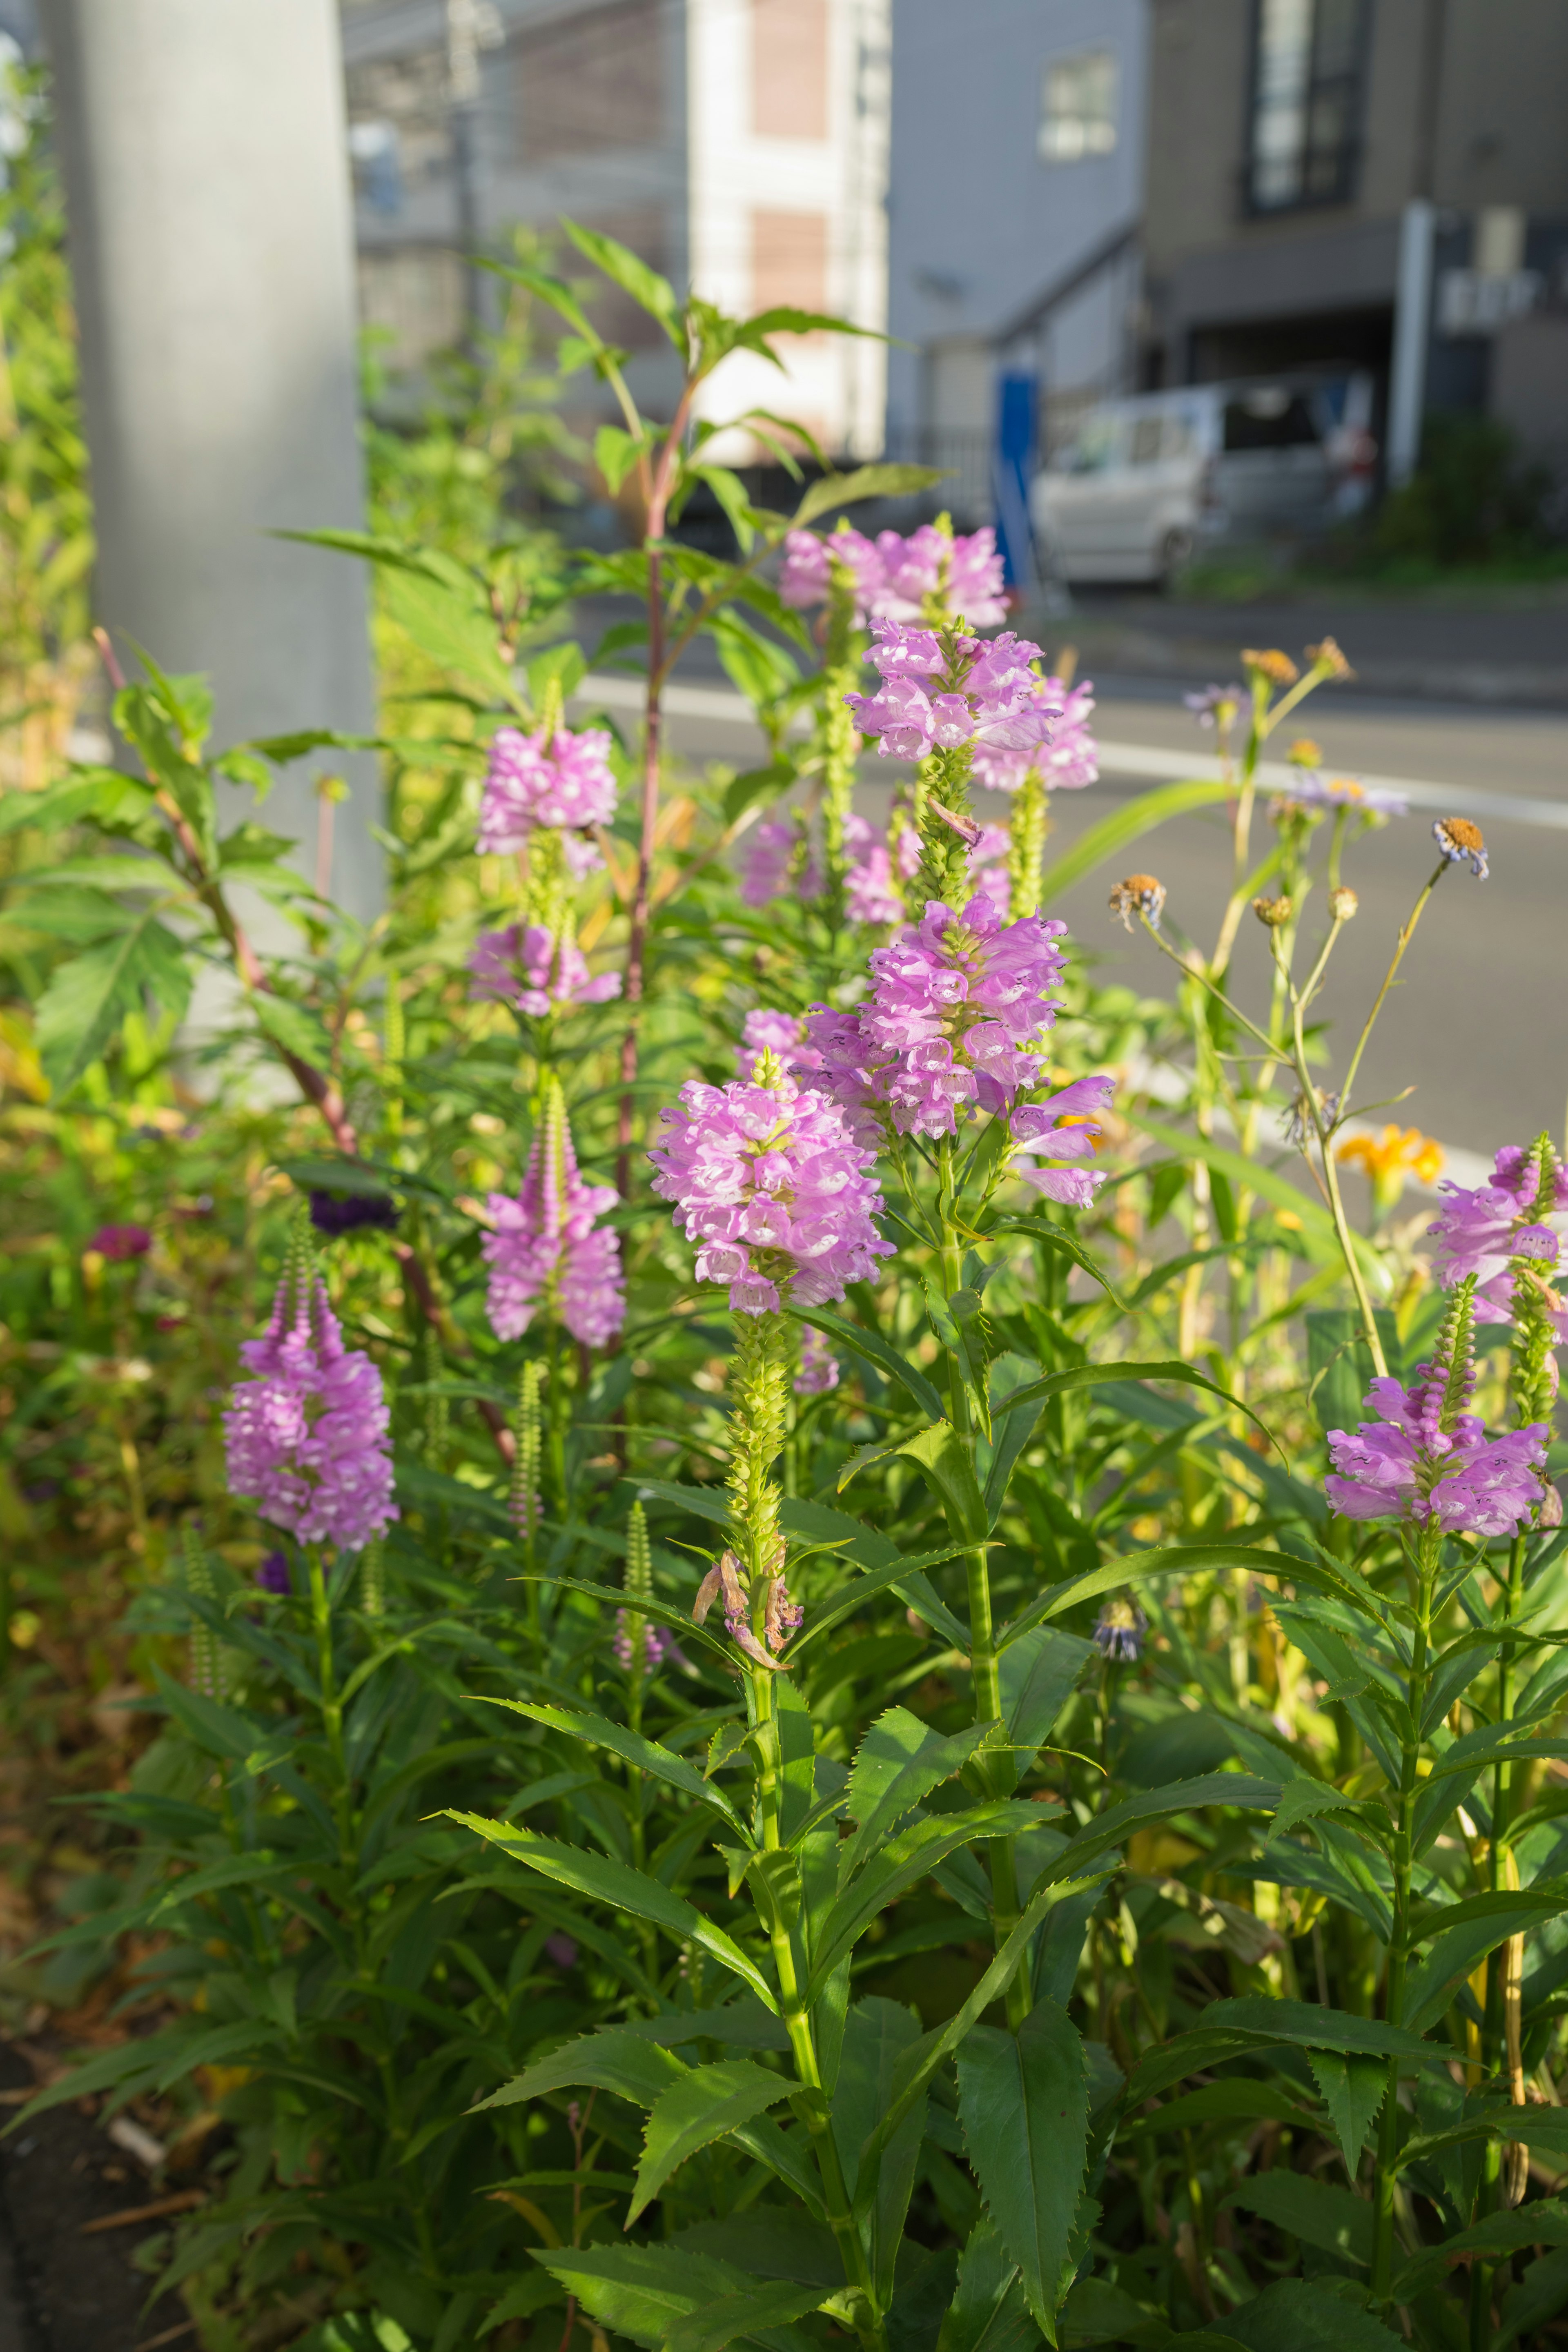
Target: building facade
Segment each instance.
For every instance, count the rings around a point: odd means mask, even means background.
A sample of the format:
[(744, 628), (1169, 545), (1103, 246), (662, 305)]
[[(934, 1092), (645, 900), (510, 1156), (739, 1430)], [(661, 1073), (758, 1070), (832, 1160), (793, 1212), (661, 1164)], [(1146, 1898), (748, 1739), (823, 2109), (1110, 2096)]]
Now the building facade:
[[(460, 334), (468, 292), (464, 246), (495, 249), (516, 224), (540, 232), (567, 276), (588, 275), (555, 226), (563, 215), (615, 236), (674, 281), (734, 311), (785, 306), (840, 315), (879, 334), (886, 322), (886, 193), (890, 0), (344, 0), (343, 24), (364, 317), (388, 330), (392, 363), (412, 368)], [(706, 413), (718, 419), (753, 405), (798, 420), (837, 456), (876, 456), (883, 446), (885, 359), (882, 342), (810, 334), (784, 341), (786, 374), (737, 353), (705, 390)], [(595, 293), (595, 322), (629, 352), (633, 387), (655, 415), (670, 404), (675, 360), (656, 324), (612, 289)], [(591, 412), (601, 390), (580, 374), (571, 396)]]
[(981, 8), (954, 7), (950, 0), (894, 0), (889, 230), (889, 446), (956, 467), (967, 503), (976, 511), (991, 494), (984, 475), (997, 418), (999, 375), (1032, 377), (1043, 397), (1043, 437), (1059, 438), (1089, 399), (1123, 387), (1135, 363), (1144, 135), (1147, 0), (986, 0)]
[(1568, 0), (1152, 0), (1142, 375), (1149, 383), (1193, 382), (1300, 366), (1363, 368), (1378, 385), (1377, 431), (1387, 436), (1395, 477), (1410, 468), (1425, 409), (1483, 408), (1514, 425), (1527, 446), (1544, 456), (1568, 431)]

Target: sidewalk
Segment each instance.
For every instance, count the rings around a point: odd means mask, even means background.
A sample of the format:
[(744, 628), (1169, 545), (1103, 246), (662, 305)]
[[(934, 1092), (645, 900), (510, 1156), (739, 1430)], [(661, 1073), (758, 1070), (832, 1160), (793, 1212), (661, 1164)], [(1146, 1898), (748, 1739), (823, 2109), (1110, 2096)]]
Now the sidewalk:
[(1071, 614), (1048, 614), (1036, 607), (1021, 625), (1050, 645), (1069, 636), (1079, 649), (1080, 667), (1100, 673), (1171, 678), (1194, 687), (1237, 677), (1241, 646), (1279, 646), (1299, 659), (1302, 646), (1331, 635), (1345, 647), (1357, 676), (1339, 692), (1551, 709), (1568, 708), (1568, 595), (1555, 589), (1520, 593), (1519, 602), (1471, 606), (1369, 597), (1348, 583), (1343, 590), (1244, 604), (1208, 604), (1165, 598), (1151, 591), (1083, 587), (1073, 592)]

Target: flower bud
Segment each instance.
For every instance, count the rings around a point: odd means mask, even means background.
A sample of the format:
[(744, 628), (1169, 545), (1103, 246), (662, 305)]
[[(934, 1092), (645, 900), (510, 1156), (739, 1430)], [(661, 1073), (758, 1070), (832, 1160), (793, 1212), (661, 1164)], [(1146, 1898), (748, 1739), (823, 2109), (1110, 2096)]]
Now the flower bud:
[(1304, 650), (1309, 662), (1336, 681), (1352, 677), (1356, 675), (1334, 639), (1330, 635), (1319, 644), (1307, 646)]
[(1313, 739), (1302, 736), (1296, 739), (1290, 744), (1287, 756), (1289, 765), (1315, 771), (1322, 765), (1323, 754), (1321, 745)]
[(1277, 649), (1243, 649), (1241, 656), (1244, 665), (1257, 676), (1274, 685), (1287, 687), (1295, 682), (1299, 676), (1297, 666), (1283, 651)]
[(1280, 896), (1273, 898), (1260, 897), (1253, 900), (1253, 910), (1261, 923), (1270, 929), (1278, 929), (1288, 924), (1291, 919), (1293, 911), (1292, 903), (1289, 897)]
[(1339, 924), (1352, 919), (1358, 910), (1359, 899), (1356, 891), (1349, 886), (1341, 885), (1331, 890), (1328, 897), (1328, 907), (1331, 919)]

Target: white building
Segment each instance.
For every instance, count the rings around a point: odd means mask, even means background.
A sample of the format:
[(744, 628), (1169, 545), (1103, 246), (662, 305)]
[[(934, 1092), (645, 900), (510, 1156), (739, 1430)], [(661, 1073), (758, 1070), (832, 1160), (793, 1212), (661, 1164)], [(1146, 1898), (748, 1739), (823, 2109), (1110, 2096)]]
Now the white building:
[[(392, 332), (391, 362), (411, 367), (459, 335), (464, 311), (464, 212), (490, 247), (519, 222), (550, 234), (563, 215), (616, 237), (674, 281), (733, 311), (786, 306), (842, 315), (873, 331), (886, 327), (886, 184), (889, 85), (888, 0), (343, 0), (343, 30), (357, 193), (363, 311)], [(884, 344), (811, 333), (784, 346), (788, 377), (743, 353), (728, 362), (705, 394), (705, 412), (715, 416), (755, 405), (802, 422), (837, 455), (875, 456), (882, 448), (886, 362)], [(634, 386), (654, 413), (668, 407), (676, 372), (658, 327), (612, 289), (595, 297), (600, 331), (631, 349)], [(564, 240), (556, 238), (557, 265), (570, 277), (589, 275)], [(577, 377), (572, 401), (589, 408), (600, 396), (589, 377)]]
[(994, 430), (999, 368), (1037, 374), (1046, 404), (1045, 430), (1053, 441), (1094, 395), (1124, 387), (1134, 362), (1139, 307), (1138, 230), (1143, 176), (1148, 0), (893, 0), (893, 95), (889, 183), (889, 450), (957, 468), (957, 505), (979, 512), (989, 499), (988, 455)]

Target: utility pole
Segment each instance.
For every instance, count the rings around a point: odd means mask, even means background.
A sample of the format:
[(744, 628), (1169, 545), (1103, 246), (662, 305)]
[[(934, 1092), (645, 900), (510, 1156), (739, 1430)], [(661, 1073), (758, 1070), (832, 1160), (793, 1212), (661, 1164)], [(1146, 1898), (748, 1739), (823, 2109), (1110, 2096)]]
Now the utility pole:
[(481, 231), (479, 194), (479, 110), (481, 92), (480, 52), (504, 43), (504, 26), (493, 0), (446, 0), (448, 96), (458, 244), (464, 261), (464, 302), (466, 334), (470, 350), (475, 347), (483, 314), (483, 275), (479, 259)]
[[(165, 669), (210, 677), (219, 743), (324, 726), (361, 734), (374, 731), (374, 702), (363, 565), (276, 536), (280, 530), (363, 527), (353, 238), (341, 57), (335, 0), (43, 0), (42, 26), (52, 63), (82, 357), (83, 390), (99, 547), (95, 603), (129, 672), (141, 646)], [(318, 852), (318, 775), (326, 766), (345, 775), (349, 796), (336, 813), (331, 886), (339, 902), (368, 920), (384, 900), (383, 861), (370, 832), (382, 808), (374, 754), (297, 761), (283, 772), (264, 819), (299, 843), (296, 862), (310, 876)]]

